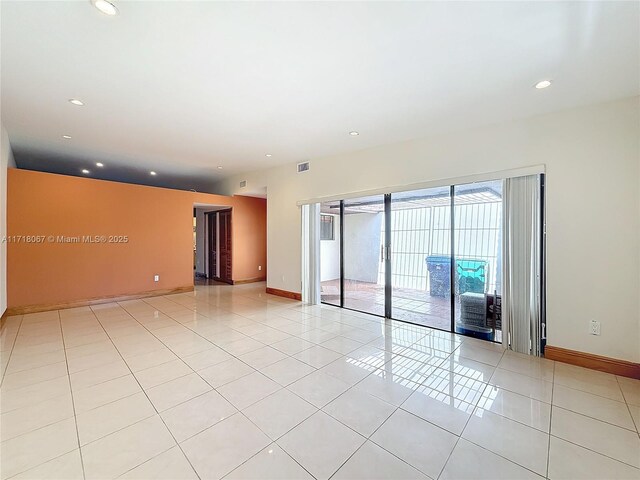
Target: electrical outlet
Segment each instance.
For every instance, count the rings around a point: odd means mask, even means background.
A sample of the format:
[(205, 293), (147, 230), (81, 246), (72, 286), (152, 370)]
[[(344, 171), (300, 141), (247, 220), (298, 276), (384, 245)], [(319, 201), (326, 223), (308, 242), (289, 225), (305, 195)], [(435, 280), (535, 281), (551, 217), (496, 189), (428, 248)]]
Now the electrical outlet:
[(285, 281), (285, 277), (286, 276), (282, 275), (282, 280), (283, 284)]
[(159, 275), (154, 275), (154, 282), (158, 282), (159, 280)]
[(261, 271), (262, 270), (262, 266), (258, 266), (258, 271)]
[(600, 335), (601, 331), (601, 326), (600, 322), (592, 319), (590, 323), (589, 334), (594, 335)]

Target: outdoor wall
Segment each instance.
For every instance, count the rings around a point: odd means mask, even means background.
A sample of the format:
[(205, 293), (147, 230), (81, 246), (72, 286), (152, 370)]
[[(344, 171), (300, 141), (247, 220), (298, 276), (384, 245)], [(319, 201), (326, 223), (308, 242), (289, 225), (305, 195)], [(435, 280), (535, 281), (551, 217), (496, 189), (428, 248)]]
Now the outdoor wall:
[[(234, 194), (240, 179), (247, 180), (247, 188), (268, 187), (268, 258), (270, 267), (267, 282), (270, 287), (299, 292), (301, 283), (300, 252), (300, 211), (296, 201), (430, 181), (446, 185), (457, 178), (542, 164), (546, 164), (547, 180), (546, 198), (547, 228), (547, 312), (548, 344), (556, 346), (633, 361), (640, 361), (640, 135), (640, 113), (638, 96), (613, 102), (568, 110), (497, 125), (378, 147), (322, 159), (312, 159), (309, 172), (298, 175), (294, 164), (232, 177), (217, 185), (219, 193)], [(588, 324), (591, 319), (600, 320), (601, 336), (588, 335)]]
[(359, 213), (345, 215), (344, 222), (344, 233), (345, 237), (344, 246), (345, 250), (344, 257), (344, 275), (346, 280), (352, 280), (377, 284), (380, 258), (381, 233), (383, 214)]
[[(197, 203), (232, 206), (233, 210), (233, 281), (256, 279), (263, 274), (266, 263), (266, 200), (240, 196), (230, 197), (143, 186), (23, 170), (8, 169), (7, 227), (9, 236), (45, 236), (44, 243), (8, 243), (8, 307), (19, 307), (74, 302), (111, 296), (128, 295), (193, 286), (193, 205)], [(127, 235), (127, 243), (63, 243), (47, 240), (49, 236), (81, 236), (86, 235)], [(156, 274), (160, 276), (159, 282), (153, 282)], [(258, 272), (258, 265), (263, 265), (263, 271)]]
[(7, 245), (5, 239), (7, 232), (7, 169), (16, 166), (13, 157), (7, 133), (2, 125), (0, 125), (0, 316), (4, 313), (7, 307)]
[(334, 224), (334, 240), (320, 240), (320, 269), (321, 281), (335, 280), (340, 278), (340, 217), (336, 215), (332, 215)]

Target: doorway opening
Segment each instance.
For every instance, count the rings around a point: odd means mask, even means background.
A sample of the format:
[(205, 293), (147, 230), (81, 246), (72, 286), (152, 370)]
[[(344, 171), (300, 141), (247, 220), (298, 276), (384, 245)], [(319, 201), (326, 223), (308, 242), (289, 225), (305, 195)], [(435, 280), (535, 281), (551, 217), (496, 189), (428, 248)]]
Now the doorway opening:
[(208, 255), (209, 259), (208, 270), (208, 277), (215, 280), (230, 284), (232, 284), (232, 252), (231, 209), (221, 210), (207, 213), (208, 236)]
[(194, 285), (233, 284), (232, 273), (232, 209), (227, 206), (218, 206), (197, 204), (194, 208)]

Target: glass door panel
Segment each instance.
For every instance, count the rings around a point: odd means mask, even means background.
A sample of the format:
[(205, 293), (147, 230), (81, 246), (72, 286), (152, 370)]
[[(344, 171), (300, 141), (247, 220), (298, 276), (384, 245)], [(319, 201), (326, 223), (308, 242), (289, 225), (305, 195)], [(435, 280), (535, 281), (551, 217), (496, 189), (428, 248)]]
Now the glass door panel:
[(450, 228), (451, 210), (450, 186), (397, 193), (391, 194), (391, 239), (391, 314), (392, 318), (446, 330), (451, 330), (451, 232)]
[(322, 203), (320, 218), (320, 269), (322, 302), (355, 310), (494, 341), (501, 341), (502, 256), (502, 180), (441, 187)]
[(384, 195), (377, 195), (354, 199), (344, 200), (343, 231), (343, 245), (344, 307), (377, 315), (385, 315), (384, 251)]
[(340, 240), (340, 201), (334, 201), (321, 203), (320, 212), (320, 292), (321, 302), (333, 305), (340, 306)]
[(454, 186), (454, 254), (456, 262), (455, 277), (455, 303), (456, 317), (455, 328), (457, 332), (488, 340), (501, 341), (501, 301), (502, 289), (501, 254), (502, 232), (502, 180)]

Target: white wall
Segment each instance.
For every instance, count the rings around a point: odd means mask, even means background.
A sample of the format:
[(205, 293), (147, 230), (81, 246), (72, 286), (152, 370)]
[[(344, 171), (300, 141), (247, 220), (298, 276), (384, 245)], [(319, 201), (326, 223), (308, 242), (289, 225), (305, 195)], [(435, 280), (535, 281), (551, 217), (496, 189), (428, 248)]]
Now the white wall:
[(321, 281), (325, 281), (339, 279), (340, 275), (340, 217), (337, 215), (331, 215), (334, 219), (334, 240), (320, 240), (320, 271)]
[(381, 233), (383, 214), (363, 213), (345, 215), (344, 222), (344, 233), (345, 237), (344, 246), (344, 273), (345, 279), (372, 283), (377, 283), (380, 264)]
[(4, 128), (0, 124), (0, 149), (1, 153), (0, 158), (0, 316), (5, 312), (7, 305), (7, 284), (6, 280), (7, 268), (7, 247), (5, 239), (7, 232), (6, 212), (7, 196), (7, 168), (15, 168), (15, 164), (12, 153), (7, 133)]
[[(426, 181), (441, 180), (445, 183), (452, 178), (542, 164), (547, 164), (547, 302), (548, 344), (633, 361), (640, 361), (640, 130), (639, 97), (569, 110), (493, 126), (378, 147), (348, 154), (312, 160), (310, 171), (297, 175), (294, 164), (228, 178), (217, 186), (220, 194), (236, 194), (239, 179), (246, 179), (251, 188), (268, 185), (268, 286), (298, 292), (301, 288), (300, 267), (300, 212), (295, 201)], [(588, 320), (595, 318), (602, 322), (601, 336), (587, 335)]]
[[(358, 214), (349, 214), (345, 216), (345, 253), (344, 257), (345, 279), (373, 283), (377, 283), (379, 266), (382, 219), (382, 214), (360, 213)], [(320, 240), (320, 271), (321, 281), (340, 279), (340, 216), (334, 215), (334, 228), (335, 233), (334, 240)]]

